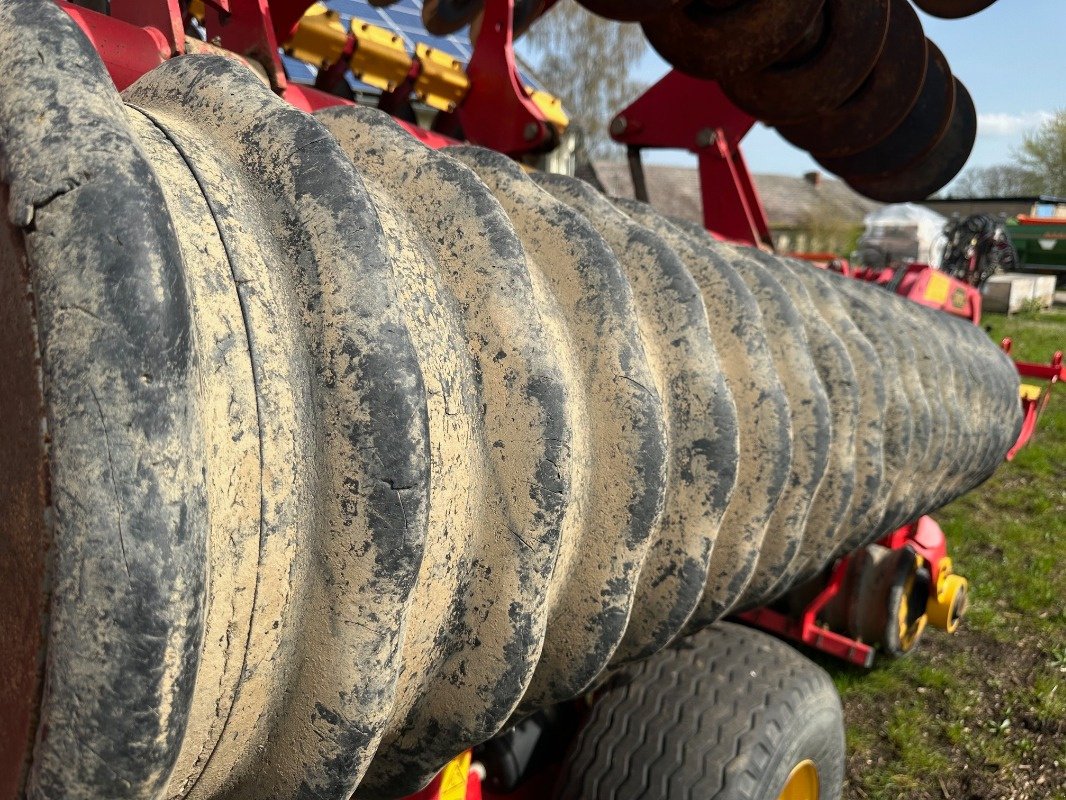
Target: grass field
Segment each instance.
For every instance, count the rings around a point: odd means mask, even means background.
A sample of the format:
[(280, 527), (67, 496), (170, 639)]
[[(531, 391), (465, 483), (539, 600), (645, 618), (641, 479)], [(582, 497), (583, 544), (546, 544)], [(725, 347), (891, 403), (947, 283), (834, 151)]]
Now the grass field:
[[(1066, 385), (1060, 385), (1041, 421), (1036, 440), (980, 488), (934, 515), (946, 532), (957, 571), (971, 579), (971, 607), (964, 626), (955, 636), (928, 630), (917, 651), (898, 661), (882, 660), (869, 673), (821, 661), (832, 673), (844, 700), (849, 756), (845, 798), (852, 800), (1066, 800)], [(1066, 313), (986, 318), (996, 342), (1005, 335), (1013, 337), (1015, 357), (1046, 362), (1055, 349), (1066, 349)]]

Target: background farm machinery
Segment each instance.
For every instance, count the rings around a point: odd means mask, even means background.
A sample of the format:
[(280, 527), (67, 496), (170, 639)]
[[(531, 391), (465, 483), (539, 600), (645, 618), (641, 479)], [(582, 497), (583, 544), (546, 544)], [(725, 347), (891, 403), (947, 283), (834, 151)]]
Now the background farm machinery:
[[(378, 150), (356, 149), (366, 160), (360, 164), (376, 182), (395, 187), (399, 179), (385, 165), (389, 158), (421, 159), (420, 168), (446, 175), (450, 163), (412, 148), (375, 117), (344, 117), (355, 95), (347, 77), (350, 74), (377, 91), (376, 102), (393, 116), (410, 135), (434, 150), (473, 143), (517, 159), (530, 160), (557, 147), (568, 123), (558, 101), (541, 90), (532, 89), (515, 64), (513, 38), (551, 6), (551, 1), (486, 0), (485, 3), (427, 2), (423, 14), (426, 27), (436, 33), (450, 33), (472, 24), (475, 44), (468, 63), (421, 43), (412, 52), (395, 32), (345, 18), (323, 6), (295, 0), (203, 0), (203, 2), (110, 0), (110, 2), (57, 3), (91, 43), (110, 77), (120, 91), (132, 87), (129, 97), (145, 152), (180, 176), (185, 167), (200, 183), (185, 181), (168, 202), (183, 214), (194, 215), (201, 197), (219, 191), (224, 195), (211, 198), (214, 223), (239, 226), (241, 213), (263, 213), (247, 208), (239, 198), (225, 196), (225, 178), (208, 185), (203, 173), (195, 173), (191, 166), (213, 163), (211, 152), (196, 151), (196, 137), (180, 129), (187, 122), (211, 127), (206, 121), (216, 116), (216, 144), (237, 149), (249, 174), (240, 178), (248, 182), (272, 180), (271, 147), (283, 144), (265, 141), (249, 144), (250, 133), (261, 120), (249, 113), (249, 126), (229, 136), (229, 121), (221, 109), (245, 110), (239, 90), (256, 97), (246, 102), (259, 103), (264, 125), (277, 124), (271, 131), (286, 135), (285, 124), (299, 126), (305, 123), (291, 115), (291, 109), (278, 110), (277, 96), (303, 111), (322, 112), (330, 131), (340, 139), (366, 145), (367, 138), (387, 143)], [(649, 147), (682, 147), (698, 154), (706, 229), (717, 240), (764, 248), (769, 244), (766, 221), (739, 145), (757, 118), (772, 123), (792, 141), (806, 145), (822, 163), (869, 196), (890, 200), (924, 196), (942, 186), (962, 166), (974, 140), (975, 113), (966, 91), (952, 75), (941, 53), (924, 36), (914, 11), (903, 0), (837, 3), (832, 0), (805, 0), (803, 3), (754, 0), (739, 4), (702, 1), (697, 3), (643, 2), (587, 3), (589, 9), (623, 20), (641, 22), (656, 48), (678, 68), (626, 109), (612, 123), (612, 135), (629, 146), (635, 186), (641, 199), (641, 150)], [(704, 232), (684, 231), (637, 204), (615, 206), (573, 183), (544, 176), (536, 178), (544, 192), (534, 192), (523, 173), (484, 150), (454, 149), (467, 168), (468, 190), (487, 198), (491, 189), (498, 201), (513, 204), (506, 207), (518, 231), (502, 227), (507, 236), (523, 236), (522, 245), (551, 252), (544, 244), (556, 229), (539, 227), (562, 207), (583, 209), (596, 225), (584, 222), (584, 217), (569, 216), (571, 235), (566, 242), (605, 252), (607, 240), (646, 248), (674, 270), (674, 278), (688, 294), (675, 287), (679, 297), (692, 299), (690, 269), (700, 274), (701, 264), (723, 258), (722, 274), (734, 268), (728, 259), (734, 258), (737, 272), (762, 291), (763, 308), (773, 310), (777, 316), (766, 313), (774, 335), (749, 331), (763, 343), (750, 351), (752, 365), (775, 363), (788, 371), (772, 391), (765, 386), (736, 390), (746, 391), (752, 407), (794, 391), (796, 398), (812, 398), (819, 413), (802, 411), (798, 402), (794, 414), (809, 414), (812, 456), (799, 444), (802, 431), (797, 427), (797, 447), (759, 438), (757, 453), (795, 456), (794, 474), (808, 480), (806, 504), (811, 504), (815, 489), (811, 477), (819, 468), (828, 474), (829, 446), (819, 435), (829, 428), (829, 421), (848, 422), (848, 412), (830, 402), (824, 390), (804, 385), (817, 364), (842, 398), (855, 399), (855, 390), (842, 375), (868, 387), (883, 387), (893, 395), (886, 406), (925, 408), (925, 435), (935, 432), (945, 441), (978, 441), (970, 463), (953, 465), (944, 454), (923, 448), (915, 425), (915, 446), (899, 447), (895, 467), (912, 480), (914, 494), (928, 493), (922, 508), (980, 481), (1012, 442), (999, 441), (1017, 413), (1012, 397), (993, 430), (984, 432), (974, 421), (982, 410), (948, 408), (945, 398), (927, 395), (935, 383), (932, 353), (949, 354), (947, 341), (925, 347), (919, 324), (933, 320), (963, 352), (971, 353), (978, 367), (986, 369), (991, 387), (961, 377), (970, 365), (943, 364), (960, 397), (985, 392), (1001, 400), (1004, 387), (1013, 392), (1014, 376), (1004, 369), (1002, 355), (990, 351), (970, 327), (939, 320), (901, 304), (889, 306), (899, 317), (893, 321), (870, 299), (875, 294), (837, 281), (837, 276), (810, 275), (804, 266), (767, 257), (764, 250), (715, 250), (716, 245)], [(663, 660), (640, 661), (650, 647), (647, 642), (626, 640), (635, 668), (625, 680), (598, 686), (600, 701), (591, 706), (584, 701), (561, 705), (547, 702), (521, 707), (525, 718), (492, 738), (473, 754), (466, 747), (477, 736), (456, 723), (457, 741), (462, 736), (463, 746), (451, 749), (438, 715), (424, 714), (433, 724), (415, 731), (411, 725), (393, 730), (388, 750), (396, 756), (396, 762), (376, 762), (373, 775), (379, 795), (407, 795), (418, 798), (477, 798), (484, 778), (490, 790), (513, 794), (513, 789), (527, 797), (543, 796), (561, 768), (570, 796), (591, 796), (582, 789), (595, 780), (597, 796), (615, 793), (595, 737), (609, 742), (611, 714), (601, 699), (609, 695), (616, 708), (626, 706), (630, 713), (651, 694), (680, 719), (693, 689), (708, 677), (748, 673), (754, 666), (772, 676), (803, 672), (791, 650), (759, 638), (743, 627), (718, 627), (715, 638), (667, 651), (668, 668)], [(929, 517), (910, 514), (907, 492), (888, 487), (881, 493), (882, 513), (878, 518), (899, 522), (882, 533), (878, 541), (845, 556), (839, 542), (821, 542), (816, 556), (809, 554), (811, 565), (840, 550), (841, 557), (807, 573), (803, 581), (786, 593), (777, 588), (789, 582), (771, 569), (757, 588), (729, 587), (733, 595), (728, 604), (703, 608), (694, 605), (685, 612), (700, 615), (706, 622), (730, 609), (740, 619), (869, 667), (876, 646), (895, 655), (910, 651), (927, 623), (953, 631), (965, 609), (966, 581), (954, 573), (942, 532)], [(870, 355), (883, 354), (893, 371), (883, 375), (875, 368), (853, 360), (840, 338), (810, 321), (818, 318), (815, 302), (829, 302), (825, 298), (849, 298), (855, 314), (869, 336), (876, 325), (883, 324), (893, 340), (915, 357), (909, 360), (881, 342), (868, 345)], [(978, 321), (979, 297), (947, 278), (919, 267), (886, 276), (882, 272), (857, 275), (870, 283), (883, 282), (919, 303)], [(322, 748), (332, 747), (343, 754), (335, 758), (308, 757), (309, 762), (324, 763), (317, 777), (334, 792), (354, 773), (368, 768), (345, 760), (361, 758), (374, 734), (343, 718), (343, 715), (315, 707), (315, 735), (326, 729), (343, 731)], [(282, 226), (290, 236), (283, 245), (295, 247), (305, 228), (314, 232), (299, 254), (321, 244), (318, 235), (355, 235), (350, 229), (334, 233), (335, 215), (316, 216), (314, 206), (300, 205), (305, 198), (302, 173), (264, 204), (286, 201), (281, 191), (291, 191), (295, 198), (292, 216), (283, 216)], [(831, 768), (818, 774), (820, 754), (789, 753), (782, 798), (832, 796), (840, 777)], [(1023, 375), (1030, 375), (1047, 385), (1022, 388), (1024, 418), (1010, 453), (1016, 452), (1033, 432), (1041, 405), (1046, 403), (1051, 384), (1063, 377), (1060, 354), (1049, 365), (1017, 365)], [(441, 663), (419, 662), (415, 668), (397, 661), (374, 661), (385, 648), (364, 647), (365, 662), (377, 667), (366, 672), (386, 677), (395, 668), (409, 682), (420, 668), (437, 677), (436, 687), (442, 696), (462, 682), (454, 674), (465, 677), (469, 665), (463, 660), (449, 681)], [(476, 604), (467, 607), (463, 574), (452, 589), (464, 632), (481, 630), (487, 638), (511, 623), (518, 632), (527, 622), (520, 612), (479, 629), (473, 620), (483, 611)], [(639, 380), (624, 383), (623, 401), (612, 408), (627, 419), (655, 422), (654, 409), (644, 412), (648, 389)], [(516, 562), (529, 568), (514, 580), (524, 600), (529, 591), (531, 608), (538, 596), (527, 588), (551, 572), (524, 551), (536, 554), (536, 548), (514, 531), (524, 548)], [(27, 236), (38, 235), (38, 215), (52, 202), (79, 187), (75, 185), (37, 198), (42, 190), (34, 183), (28, 221), (17, 204), (15, 217)], [(173, 91), (203, 91), (211, 99), (198, 106), (198, 120), (184, 120), (173, 115)], [(384, 480), (385, 489), (377, 488), (398, 504), (398, 514), (406, 531), (409, 511), (403, 494), (417, 489), (417, 481)], [(810, 346), (821, 346), (824, 362), (806, 355), (807, 372), (791, 361), (787, 335), (798, 359), (805, 352), (797, 327), (803, 322), (816, 332)], [(587, 742), (582, 757), (559, 769), (557, 745), (571, 739), (579, 723)], [(313, 676), (300, 686), (307, 691), (318, 690), (314, 672), (321, 668), (324, 681), (332, 677), (329, 667), (344, 676), (345, 664), (322, 666), (314, 654), (307, 656), (297, 672)], [(949, 16), (973, 12), (989, 3), (923, 0), (919, 6)], [(241, 763), (250, 785), (259, 780), (255, 760), (270, 747), (271, 758), (284, 759), (283, 745), (265, 741)], [(408, 772), (403, 765), (412, 764), (422, 770), (439, 766), (441, 753), (465, 750), (449, 763), (426, 788), (411, 796), (409, 790), (424, 783), (421, 772)], [(633, 448), (644, 461), (633, 471), (640, 481), (652, 480), (656, 442), (643, 440)], [(612, 656), (608, 653), (600, 664), (586, 668), (576, 657), (558, 659), (560, 674), (583, 668), (588, 673), (574, 686), (588, 685)], [(313, 84), (291, 80), (282, 53), (315, 68)], [(407, 208), (410, 216), (446, 212), (449, 199), (436, 196)], [(486, 704), (499, 719), (498, 729), (516, 707), (517, 697), (493, 697)], [(181, 54), (200, 54), (217, 58), (208, 60), (212, 76), (205, 81), (192, 65), (174, 60)], [(936, 466), (958, 483), (944, 478), (944, 487), (919, 486), (923, 467)], [(764, 557), (750, 542), (735, 541), (736, 552), (751, 561), (748, 580)], [(156, 796), (162, 785), (172, 785), (175, 776), (146, 776), (141, 796)], [(563, 682), (563, 678), (542, 679), (542, 697), (574, 696), (573, 686), (559, 688), (553, 681)], [(642, 620), (655, 643), (677, 635), (683, 620), (664, 633), (654, 619)], [(773, 716), (791, 700), (770, 694), (758, 699), (758, 708)], [(792, 544), (767, 537), (767, 543), (782, 551), (764, 556), (788, 562), (789, 570), (796, 559), (795, 552), (785, 552)], [(644, 742), (635, 748), (631, 740), (613, 742), (608, 752), (639, 759)], [(455, 702), (449, 709), (460, 719), (476, 718), (476, 725), (488, 725), (469, 703)], [(321, 294), (309, 296), (300, 311), (315, 325), (321, 312)], [(533, 361), (560, 344), (549, 330), (534, 342), (552, 345), (529, 348)], [(134, 391), (147, 395), (160, 377), (145, 370), (134, 381)], [(650, 436), (656, 424), (623, 426), (618, 438)], [(96, 313), (81, 306), (57, 305), (57, 316), (78, 315), (97, 320)], [(631, 599), (635, 588), (624, 580), (608, 580), (603, 595), (617, 591)], [(755, 476), (769, 486), (780, 478), (778, 493), (785, 496), (784, 479), (795, 476), (782, 467), (775, 469), (780, 475)], [(607, 631), (618, 609), (596, 610), (587, 613)], [(215, 754), (194, 753), (185, 767), (192, 776)], [(601, 294), (627, 310), (631, 297), (608, 286)], [(105, 442), (107, 472), (112, 484), (117, 483), (111, 440)], [(151, 761), (151, 753), (118, 754), (139, 769)], [(663, 569), (662, 582), (681, 582), (686, 577), (671, 563)], [(833, 306), (826, 314), (836, 313), (842, 329), (859, 330), (848, 314)], [(824, 700), (829, 688), (818, 678), (803, 690)], [(748, 299), (747, 309), (759, 309), (741, 283), (720, 286)], [(691, 683), (668, 696), (676, 686), (662, 680), (662, 669)], [(548, 293), (541, 284), (530, 284), (523, 295), (542, 301)], [(340, 581), (332, 573), (323, 579), (322, 593), (339, 592)], [(65, 730), (38, 733), (38, 745), (72, 734)], [(51, 786), (35, 772), (35, 796), (48, 797)], [(544, 307), (559, 308), (571, 299), (559, 289)], [(159, 662), (166, 681), (177, 667), (171, 654)], [(365, 635), (351, 632), (340, 621), (324, 637)], [(775, 421), (770, 410), (751, 427), (757, 434)], [(404, 362), (393, 359), (382, 368), (386, 377), (404, 369)], [(838, 722), (828, 718), (825, 742), (838, 738)], [(65, 52), (75, 62), (86, 55), (64, 39)], [(235, 71), (231, 62), (250, 68), (262, 85), (251, 85), (244, 69)], [(24, 777), (18, 768), (0, 775), (17, 786)], [(339, 303), (336, 318), (352, 313), (341, 300), (328, 294), (327, 301)], [(130, 593), (134, 593), (136, 569), (124, 563)], [(387, 224), (410, 233), (398, 216), (383, 215)], [(473, 315), (471, 304), (448, 308), (448, 314)], [(100, 140), (85, 149), (91, 158), (107, 150)], [(323, 382), (332, 391), (337, 379), (331, 370), (322, 370)], [(552, 469), (536, 472), (536, 480), (552, 486)], [(745, 341), (738, 333), (721, 327), (715, 333), (735, 336), (738, 352)], [(757, 460), (752, 454), (734, 454), (736, 463), (746, 466)], [(515, 377), (501, 371), (500, 385), (510, 392)], [(558, 392), (563, 407), (576, 389), (560, 380), (567, 392)], [(325, 796), (325, 790), (302, 787), (299, 796)], [(258, 677), (254, 671), (241, 671), (236, 679), (253, 683)], [(644, 301), (661, 300), (660, 293), (642, 287)], [(102, 424), (107, 405), (91, 394)], [(66, 89), (55, 90), (57, 108), (69, 99)], [(881, 410), (855, 406), (855, 412), (872, 418)], [(386, 687), (362, 703), (385, 702)], [(58, 759), (47, 767), (59, 775), (68, 765)], [(234, 274), (241, 293), (255, 283)], [(389, 564), (389, 578), (403, 569), (403, 559)], [(175, 791), (196, 791), (199, 775)], [(528, 686), (529, 674), (514, 681), (523, 687), (507, 691), (522, 693)], [(316, 141), (298, 142), (290, 153), (295, 163), (301, 145), (314, 146)], [(215, 735), (190, 724), (190, 737)], [(844, 481), (829, 488), (850, 497), (854, 487), (842, 488)], [(791, 288), (784, 293), (773, 276), (772, 269), (781, 269), (779, 279)], [(412, 171), (407, 177), (412, 183), (425, 179), (426, 172)], [(552, 509), (549, 491), (533, 499)], [(6, 743), (4, 753), (16, 752), (25, 742)], [(300, 462), (298, 455), (280, 459), (281, 467)], [(361, 707), (357, 701), (340, 692), (339, 702)], [(282, 367), (300, 375), (302, 365), (295, 361)], [(421, 184), (427, 192), (440, 188), (442, 180)], [(159, 469), (159, 463), (137, 464), (146, 473)], [(408, 708), (411, 719), (421, 713), (418, 700)], [(113, 235), (108, 242), (121, 253), (124, 244)], [(495, 335), (492, 315), (479, 319)], [(602, 413), (592, 423), (603, 426), (612, 414)], [(370, 593), (374, 601), (386, 590), (375, 584)], [(136, 298), (154, 303), (160, 298), (149, 292)], [(140, 81), (162, 64), (172, 68)], [(384, 207), (402, 195), (376, 198)], [(273, 634), (248, 631), (248, 641)], [(219, 735), (222, 748), (241, 749)], [(556, 402), (557, 398), (546, 392), (537, 402)], [(545, 421), (545, 441), (557, 441)], [(123, 765), (101, 758), (111, 772)], [(342, 565), (349, 554), (329, 552)], [(732, 378), (746, 377), (742, 368), (734, 366)], [(487, 669), (472, 657), (470, 670)], [(797, 560), (795, 570), (788, 573), (789, 581), (801, 574)], [(852, 532), (857, 544), (869, 531)], [(694, 440), (702, 448), (711, 447), (705, 437)], [(727, 433), (726, 415), (715, 421)], [(214, 253), (197, 251), (207, 264)], [(8, 3), (23, 14), (26, 3)], [(219, 94), (203, 84), (218, 81)], [(554, 454), (556, 460), (568, 457), (565, 448)], [(287, 654), (279, 647), (277, 660), (284, 663)], [(184, 603), (192, 593), (174, 592)], [(481, 569), (485, 566), (475, 557), (470, 567)], [(504, 361), (502, 345), (493, 362)], [(720, 685), (715, 691), (735, 690), (735, 686)], [(218, 666), (223, 678), (232, 665)], [(146, 595), (145, 603), (167, 599)], [(270, 381), (265, 373), (256, 373), (256, 380)], [(41, 27), (50, 34), (54, 19)], [(619, 375), (607, 382), (611, 393)], [(527, 648), (549, 647), (543, 640)], [(514, 642), (535, 634), (513, 635)], [(517, 302), (501, 293), (500, 302)], [(245, 602), (234, 592), (233, 605)], [(655, 240), (640, 230), (655, 230)], [(447, 564), (451, 553), (437, 554)], [(54, 490), (65, 500), (61, 483)], [(405, 588), (392, 585), (392, 591), (402, 594)], [(760, 602), (777, 592), (773, 603)], [(80, 126), (95, 136), (93, 125)], [(521, 204), (534, 203), (536, 214)], [(179, 226), (182, 236), (197, 238)], [(394, 334), (394, 328), (382, 328), (382, 334)], [(690, 745), (688, 738), (677, 745), (683, 749)], [(65, 690), (64, 686), (49, 686), (49, 691)], [(214, 777), (225, 787), (228, 777)], [(446, 408), (443, 428), (452, 414)], [(61, 127), (71, 122), (61, 118), (56, 124)], [(301, 717), (292, 726), (309, 724)], [(592, 211), (604, 211), (603, 222)], [(581, 303), (569, 314), (581, 314)], [(503, 449), (503, 438), (491, 445)], [(462, 198), (450, 197), (452, 203), (466, 202)], [(632, 279), (640, 287), (638, 269)], [(349, 455), (354, 462), (361, 457), (358, 452)], [(335, 573), (348, 579), (339, 565)], [(901, 375), (913, 382), (902, 386)], [(636, 502), (632, 515), (642, 513)], [(279, 693), (287, 701), (289, 688)], [(789, 523), (783, 512), (776, 519)], [(490, 588), (496, 578), (483, 580)], [(570, 556), (579, 564), (581, 553)], [(395, 626), (380, 625), (388, 633)], [(144, 212), (146, 201), (135, 206)], [(618, 253), (627, 247), (613, 244)], [(157, 263), (148, 257), (149, 270)], [(723, 448), (728, 444), (721, 430)], [(27, 659), (36, 664), (34, 652)], [(58, 382), (67, 375), (52, 376)], [(228, 402), (236, 403), (236, 391)], [(28, 125), (23, 115), (17, 122)], [(764, 465), (775, 459), (761, 458)], [(175, 586), (183, 585), (179, 574)], [(228, 648), (231, 634), (224, 636)]]

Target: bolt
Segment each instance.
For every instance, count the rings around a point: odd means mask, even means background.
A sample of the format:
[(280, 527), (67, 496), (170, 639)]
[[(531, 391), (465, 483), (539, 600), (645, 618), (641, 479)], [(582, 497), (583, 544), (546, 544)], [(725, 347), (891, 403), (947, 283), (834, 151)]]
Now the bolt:
[(610, 125), (610, 134), (613, 136), (619, 136), (625, 133), (628, 127), (628, 121), (624, 115), (619, 115), (613, 119)]
[(697, 146), (702, 147), (709, 147), (717, 142), (717, 132), (709, 128), (705, 128), (700, 130), (697, 136)]
[(540, 133), (541, 129), (539, 123), (533, 122), (528, 122), (524, 128), (523, 135), (526, 141), (532, 141), (536, 139)]

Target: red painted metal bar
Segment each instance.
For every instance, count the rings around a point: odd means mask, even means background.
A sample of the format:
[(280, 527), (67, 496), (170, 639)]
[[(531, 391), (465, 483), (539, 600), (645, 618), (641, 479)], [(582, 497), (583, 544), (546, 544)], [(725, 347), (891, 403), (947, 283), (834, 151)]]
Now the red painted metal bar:
[(724, 238), (753, 245), (772, 246), (767, 219), (759, 197), (753, 185), (750, 174), (738, 143), (730, 142), (723, 129), (713, 132), (713, 142), (697, 151), (704, 225)]
[(804, 644), (858, 666), (869, 668), (873, 664), (875, 652), (872, 646), (823, 627), (818, 620), (818, 616), (826, 606), (841, 590), (848, 565), (848, 558), (840, 560), (834, 568), (825, 587), (807, 606), (799, 616), (788, 616), (768, 608), (761, 608), (739, 614), (738, 618), (751, 625), (775, 634)]
[(165, 61), (171, 55), (171, 47), (165, 35), (156, 28), (137, 26), (60, 0), (58, 4), (74, 21), (94, 46), (119, 91), (123, 90), (134, 82), (142, 75)]
[(185, 36), (182, 10), (177, 0), (110, 0), (110, 17), (142, 27), (156, 29), (165, 37), (170, 46), (170, 55), (185, 53), (184, 40)]
[(514, 32), (513, 27), (514, 0), (485, 0), (483, 19), (472, 56), (466, 70), (470, 83), (470, 89), (456, 112), (464, 133), (471, 142), (511, 155), (517, 155), (538, 150), (551, 141), (553, 135), (544, 115), (525, 91), (518, 72), (513, 49)]
[(292, 38), (301, 19), (307, 10), (314, 4), (315, 0), (269, 0), (269, 15), (276, 42), (287, 42)]
[(204, 21), (208, 41), (218, 46), (261, 64), (265, 70), (272, 86), (281, 93), (288, 84), (279, 52), (268, 0), (229, 0), (229, 13), (222, 12), (218, 7), (206, 5)]
[(680, 148), (694, 153), (698, 156), (702, 206), (705, 228), (725, 238), (754, 245), (771, 246), (769, 227), (764, 209), (739, 144), (754, 125), (754, 119), (734, 105), (715, 82), (696, 79), (673, 70), (613, 119), (611, 127), (612, 138), (621, 143), (640, 149)]
[[(1021, 377), (1034, 378), (1044, 383), (1038, 397), (1022, 396), (1021, 400), (1023, 408), (1023, 424), (1017, 440), (1006, 456), (1006, 460), (1011, 461), (1023, 447), (1027, 445), (1035, 433), (1039, 418), (1048, 405), (1054, 385), (1060, 381), (1066, 381), (1066, 367), (1063, 363), (1063, 353), (1057, 350), (1047, 364), (1015, 361), (1016, 367)], [(1010, 355), (1013, 343), (1010, 338), (1003, 338), (1001, 345), (1004, 351)]]

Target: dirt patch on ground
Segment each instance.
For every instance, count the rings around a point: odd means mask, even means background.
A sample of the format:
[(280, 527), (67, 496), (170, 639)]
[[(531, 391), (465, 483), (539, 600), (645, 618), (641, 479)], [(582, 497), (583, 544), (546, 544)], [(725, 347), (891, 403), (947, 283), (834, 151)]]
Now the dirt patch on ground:
[(913, 800), (1059, 800), (1066, 797), (1066, 715), (1062, 715), (1062, 665), (1056, 661), (1057, 648), (1031, 634), (1008, 643), (964, 627), (952, 638), (937, 632), (928, 634), (906, 668), (911, 688), (903, 693), (864, 690), (860, 681), (844, 694), (845, 717), (858, 746), (849, 747), (844, 797), (853, 800), (903, 797)]

